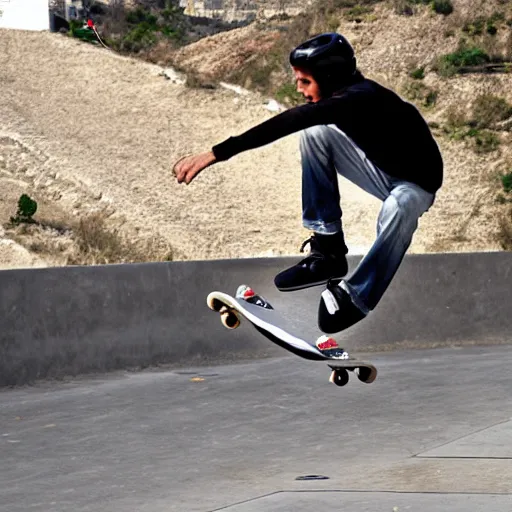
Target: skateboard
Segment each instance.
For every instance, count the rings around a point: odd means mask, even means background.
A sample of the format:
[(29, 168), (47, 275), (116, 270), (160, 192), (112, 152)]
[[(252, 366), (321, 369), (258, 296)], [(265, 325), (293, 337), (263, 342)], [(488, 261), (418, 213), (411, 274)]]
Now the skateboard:
[(242, 318), (250, 322), (261, 334), (274, 343), (298, 356), (309, 360), (328, 361), (328, 365), (331, 369), (329, 381), (339, 386), (345, 386), (349, 380), (349, 372), (354, 373), (360, 381), (370, 384), (377, 378), (377, 368), (371, 363), (351, 358), (347, 352), (339, 346), (335, 340), (324, 335), (319, 337), (314, 344), (308, 342), (292, 334), (286, 323), (267, 300), (256, 294), (248, 285), (240, 285), (234, 297), (219, 291), (212, 291), (207, 298), (207, 304), (209, 308), (220, 314), (222, 324), (230, 330), (239, 327)]

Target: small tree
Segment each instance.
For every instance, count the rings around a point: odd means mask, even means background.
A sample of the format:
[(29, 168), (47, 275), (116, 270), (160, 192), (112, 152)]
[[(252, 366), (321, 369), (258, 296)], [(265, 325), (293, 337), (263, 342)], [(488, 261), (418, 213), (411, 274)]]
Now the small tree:
[(10, 218), (11, 224), (30, 223), (34, 223), (33, 216), (37, 210), (37, 202), (31, 198), (26, 194), (22, 194), (18, 201), (18, 207), (17, 212), (15, 216)]

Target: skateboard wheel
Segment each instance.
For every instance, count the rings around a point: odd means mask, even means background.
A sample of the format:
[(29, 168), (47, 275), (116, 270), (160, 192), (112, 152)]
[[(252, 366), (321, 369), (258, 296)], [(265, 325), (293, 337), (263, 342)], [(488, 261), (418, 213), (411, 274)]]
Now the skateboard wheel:
[(339, 369), (341, 370), (333, 370), (330, 377), (329, 381), (341, 387), (346, 385), (348, 383), (349, 379), (349, 375), (347, 371), (343, 369)]
[(356, 374), (359, 380), (362, 382), (370, 384), (371, 383), (376, 379), (377, 373), (376, 371), (372, 371), (372, 369), (363, 367), (359, 367), (361, 368), (357, 368)]
[(225, 307), (223, 303), (217, 299), (209, 297), (207, 299), (207, 303), (208, 307), (214, 311), (219, 312), (224, 307)]
[(225, 310), (221, 312), (221, 321), (224, 326), (229, 329), (233, 329), (237, 328), (240, 324), (240, 322), (239, 318), (235, 312), (226, 308)]

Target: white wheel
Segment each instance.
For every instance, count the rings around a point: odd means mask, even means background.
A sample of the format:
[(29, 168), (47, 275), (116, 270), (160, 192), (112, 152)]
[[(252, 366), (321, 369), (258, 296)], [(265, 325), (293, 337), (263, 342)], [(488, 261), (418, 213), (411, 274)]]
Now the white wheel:
[(336, 369), (338, 370), (333, 370), (329, 379), (330, 382), (335, 384), (336, 385), (341, 387), (346, 385), (348, 383), (349, 379), (349, 375), (347, 371), (343, 369)]
[(212, 297), (210, 294), (207, 298), (207, 303), (208, 307), (214, 311), (219, 312), (224, 307), (225, 307), (223, 303), (217, 299)]
[(377, 371), (370, 368), (362, 367), (358, 368), (357, 368), (355, 372), (357, 376), (360, 381), (369, 384), (371, 383), (376, 379), (377, 375)]
[(221, 321), (224, 326), (229, 329), (235, 329), (240, 325), (240, 321), (238, 315), (232, 310), (224, 307), (224, 311), (221, 311)]

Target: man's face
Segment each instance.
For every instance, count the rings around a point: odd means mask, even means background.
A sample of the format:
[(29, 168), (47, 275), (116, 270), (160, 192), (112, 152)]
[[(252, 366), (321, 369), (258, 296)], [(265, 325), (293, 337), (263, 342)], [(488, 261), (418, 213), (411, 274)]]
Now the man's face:
[(306, 70), (299, 68), (293, 67), (293, 69), (297, 86), (297, 92), (301, 93), (304, 97), (307, 103), (314, 103), (318, 102), (321, 98), (320, 88), (318, 84), (311, 74)]

